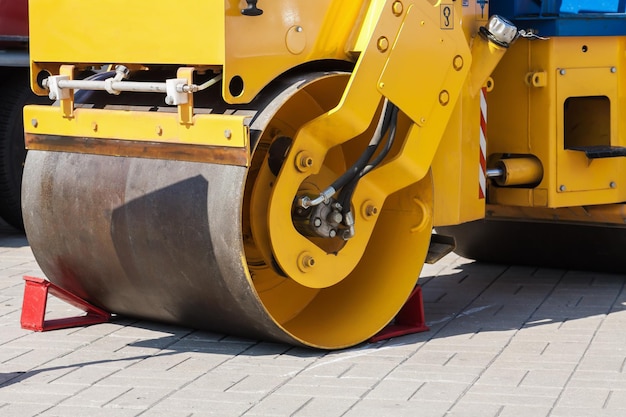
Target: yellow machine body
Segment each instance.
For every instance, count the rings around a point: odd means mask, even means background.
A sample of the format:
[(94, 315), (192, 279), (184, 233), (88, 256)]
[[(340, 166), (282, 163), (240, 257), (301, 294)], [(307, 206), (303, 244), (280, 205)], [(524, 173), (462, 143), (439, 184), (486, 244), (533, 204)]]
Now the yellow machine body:
[(625, 95), (624, 84), (619, 75), (626, 71), (624, 52), (626, 46), (624, 37), (609, 36), (605, 37), (561, 37), (538, 42), (522, 40), (513, 45), (494, 75), (496, 88), (489, 95), (491, 121), (489, 125), (489, 156), (496, 159), (502, 154), (533, 155), (539, 159), (544, 168), (543, 178), (537, 186), (525, 188), (505, 188), (494, 185), (490, 191), (490, 203), (501, 205), (554, 208), (617, 203), (626, 201), (626, 188), (621, 179), (626, 177), (626, 165), (623, 158), (588, 158), (584, 151), (578, 150), (587, 147), (626, 147), (626, 134), (619, 115), (625, 113), (620, 98)]
[[(30, 0), (32, 90), (58, 100), (55, 106), (26, 106), (24, 117), (29, 158), (25, 170), (25, 226), (36, 258), (50, 280), (97, 305), (116, 313), (322, 348), (340, 348), (362, 342), (388, 324), (409, 297), (425, 259), (435, 259), (432, 229), (485, 218), (487, 204), (511, 211), (510, 206), (553, 208), (626, 201), (618, 178), (622, 164), (590, 160), (568, 146), (620, 145), (618, 119), (599, 117), (581, 129), (573, 120), (608, 110), (616, 114), (621, 85), (615, 75), (623, 65), (623, 41), (617, 38), (585, 40), (588, 55), (576, 54), (582, 40), (519, 41), (508, 51), (511, 22), (490, 18), (489, 3), (477, 0), (267, 1), (256, 2), (191, 0), (175, 4), (169, 0), (154, 0), (149, 6), (113, 0), (106, 7), (119, 13), (105, 14), (93, 2)], [(500, 180), (490, 184), (489, 167), (501, 169)], [(604, 220), (614, 214), (598, 211)]]

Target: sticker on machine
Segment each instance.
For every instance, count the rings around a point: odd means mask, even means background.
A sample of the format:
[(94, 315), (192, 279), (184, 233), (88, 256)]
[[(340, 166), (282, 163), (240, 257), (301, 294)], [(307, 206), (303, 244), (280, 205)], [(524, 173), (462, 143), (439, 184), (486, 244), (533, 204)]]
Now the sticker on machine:
[(450, 4), (440, 4), (440, 28), (443, 30), (454, 30), (454, 6)]
[(487, 20), (489, 17), (489, 0), (476, 0), (476, 11), (477, 19), (480, 20)]

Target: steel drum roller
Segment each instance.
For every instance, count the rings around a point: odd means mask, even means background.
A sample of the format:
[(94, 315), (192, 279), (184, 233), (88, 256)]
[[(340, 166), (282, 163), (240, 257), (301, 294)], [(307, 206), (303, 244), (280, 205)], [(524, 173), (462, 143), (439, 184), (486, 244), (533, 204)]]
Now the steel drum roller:
[[(387, 197), (371, 236), (357, 236), (353, 239), (367, 239), (367, 246), (355, 269), (336, 284), (323, 288), (308, 287), (290, 279), (272, 259), (272, 243), (254, 234), (266, 227), (264, 195), (271, 192), (272, 183), (258, 180), (267, 174), (268, 150), (277, 137), (293, 137), (301, 125), (336, 106), (348, 77), (345, 73), (320, 76), (274, 94), (275, 99), (259, 110), (250, 127), (256, 136), (251, 167), (170, 160), (109, 156), (64, 152), (30, 151), (26, 163), (23, 197), (25, 225), (33, 253), (50, 281), (113, 313), (250, 337), (328, 349), (350, 346), (366, 340), (390, 322), (411, 293), (424, 260), (430, 237), (432, 190), (431, 177)], [(330, 150), (321, 170), (301, 184), (303, 189), (321, 189), (358, 157), (355, 145), (349, 143), (339, 149)], [(342, 242), (320, 239), (319, 246), (330, 252), (341, 251)], [(291, 207), (294, 195), (281, 202)]]

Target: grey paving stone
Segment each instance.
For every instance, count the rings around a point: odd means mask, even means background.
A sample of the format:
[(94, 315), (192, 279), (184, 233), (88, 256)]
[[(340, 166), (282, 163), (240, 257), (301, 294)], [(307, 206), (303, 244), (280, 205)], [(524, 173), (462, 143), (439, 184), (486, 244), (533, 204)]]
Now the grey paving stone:
[(356, 380), (345, 378), (297, 376), (276, 390), (276, 392), (285, 395), (291, 395), (306, 396), (328, 398), (345, 398), (356, 399), (360, 398), (366, 394), (376, 382), (375, 380), (367, 380), (365, 384), (363, 379), (358, 381), (362, 384), (355, 383)]
[(604, 388), (577, 388), (567, 387), (563, 392), (557, 405), (562, 406), (586, 408), (598, 409), (599, 410), (605, 408), (611, 394), (611, 390)]
[(125, 409), (134, 409), (143, 410), (151, 407), (161, 401), (164, 397), (168, 397), (174, 393), (173, 389), (167, 388), (141, 387), (134, 387), (109, 401), (103, 405), (107, 407)]
[(379, 417), (383, 416), (406, 417), (414, 417), (418, 415), (421, 417), (440, 417), (445, 416), (448, 409), (450, 408), (451, 404), (447, 402), (437, 402), (433, 401), (417, 402), (408, 402), (389, 400), (384, 400), (364, 399), (352, 407), (348, 412), (343, 415), (346, 417)]
[(422, 380), (416, 379), (411, 381), (395, 379), (384, 379), (377, 383), (365, 396), (366, 399), (390, 400), (397, 401), (409, 401), (426, 383), (427, 378), (416, 376)]
[(133, 389), (131, 387), (117, 386), (112, 386), (92, 385), (81, 390), (71, 397), (67, 398), (58, 405), (64, 407), (62, 408), (77, 407), (100, 408)]
[(546, 417), (551, 415), (552, 407), (544, 407), (529, 405), (523, 406), (517, 405), (515, 406), (503, 406), (502, 410), (498, 416), (499, 417)]
[(625, 412), (624, 410), (610, 410), (593, 408), (575, 407), (557, 407), (551, 411), (550, 417), (591, 417), (589, 416), (598, 417), (623, 417)]
[(446, 414), (442, 414), (442, 416), (449, 417), (499, 417), (504, 409), (503, 405), (495, 403), (494, 404), (476, 403), (472, 403), (465, 400), (461, 400), (455, 404)]
[[(82, 406), (72, 406), (58, 405), (38, 415), (45, 417), (59, 417), (78, 416), (101, 417), (132, 417), (138, 415), (138, 411), (134, 409), (106, 408), (102, 408)], [(172, 417), (176, 416), (172, 413)]]
[[(266, 397), (256, 404), (252, 406), (246, 411), (245, 415), (250, 416), (262, 416), (266, 417), (271, 416), (290, 416), (302, 409), (313, 400), (313, 396), (303, 395), (285, 395), (278, 393)], [(353, 402), (356, 400), (342, 399), (341, 402)], [(329, 401), (325, 397), (324, 401)]]
[(47, 404), (28, 404), (13, 402), (14, 403), (5, 404), (0, 407), (0, 414), (4, 417), (20, 417), (42, 415), (40, 414), (51, 407)]
[(334, 399), (331, 401), (321, 398), (313, 398), (302, 406), (302, 407), (292, 414), (295, 417), (317, 417), (321, 416), (328, 417), (340, 417), (345, 415), (348, 410), (356, 404), (355, 401), (347, 399)]

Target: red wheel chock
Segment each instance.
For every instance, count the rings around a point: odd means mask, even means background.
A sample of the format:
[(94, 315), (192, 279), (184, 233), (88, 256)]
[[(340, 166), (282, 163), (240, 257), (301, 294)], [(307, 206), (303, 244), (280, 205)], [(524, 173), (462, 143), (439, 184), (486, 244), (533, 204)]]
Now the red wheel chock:
[(422, 291), (421, 287), (417, 285), (391, 324), (388, 325), (369, 340), (371, 343), (405, 335), (428, 331), (429, 329), (425, 322), (425, 318)]
[[(106, 322), (110, 320), (111, 314), (108, 312), (89, 303), (77, 296), (67, 291), (44, 279), (34, 277), (24, 276), (25, 286), (21, 318), (21, 328), (36, 331), (43, 331), (75, 327)], [(45, 321), (45, 316), (48, 294), (50, 294), (87, 313), (83, 316), (65, 318), (49, 320)]]

